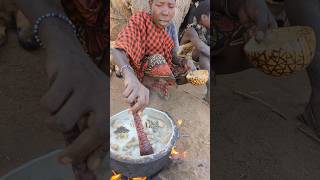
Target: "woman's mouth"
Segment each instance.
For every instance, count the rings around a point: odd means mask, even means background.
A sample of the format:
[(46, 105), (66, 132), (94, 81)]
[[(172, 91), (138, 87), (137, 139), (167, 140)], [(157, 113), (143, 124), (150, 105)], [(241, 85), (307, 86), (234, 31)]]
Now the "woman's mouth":
[(168, 24), (169, 22), (168, 21), (160, 20), (159, 19), (159, 24), (164, 25)]

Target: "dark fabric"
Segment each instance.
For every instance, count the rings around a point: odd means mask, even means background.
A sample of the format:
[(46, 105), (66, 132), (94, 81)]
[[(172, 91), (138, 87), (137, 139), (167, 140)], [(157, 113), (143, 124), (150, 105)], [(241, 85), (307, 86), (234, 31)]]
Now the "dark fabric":
[(107, 29), (109, 17), (109, 8), (106, 1), (96, 0), (61, 0), (61, 1), (66, 13), (76, 26), (78, 31), (80, 41), (83, 45), (88, 54), (93, 58), (95, 62), (102, 60), (102, 56), (107, 45), (109, 41), (108, 36), (108, 31)]
[[(109, 19), (109, 8), (107, 5), (107, 1), (95, 0), (60, 0), (63, 6), (66, 13), (71, 21), (76, 25), (79, 39), (85, 50), (92, 59), (95, 64), (103, 71), (108, 75), (107, 70), (107, 48), (109, 41), (108, 36), (108, 32), (107, 28)], [(79, 163), (73, 163), (72, 167), (76, 180), (96, 180), (97, 178), (94, 172), (88, 169), (86, 161), (83, 161)], [(77, 125), (73, 129), (68, 132), (64, 133), (65, 140), (67, 145), (71, 144), (81, 133)]]

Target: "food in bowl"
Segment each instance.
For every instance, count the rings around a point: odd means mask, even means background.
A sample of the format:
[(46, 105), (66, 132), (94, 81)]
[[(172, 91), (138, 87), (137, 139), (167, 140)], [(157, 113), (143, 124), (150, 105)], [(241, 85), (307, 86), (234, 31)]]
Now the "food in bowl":
[[(131, 113), (127, 112), (127, 116), (122, 116), (121, 118), (117, 118), (111, 119), (110, 136), (110, 150), (115, 154), (126, 159), (137, 159), (141, 157), (140, 154), (139, 143), (137, 133), (135, 126), (134, 119)], [(144, 130), (153, 148), (155, 154), (158, 153), (165, 148), (173, 134), (172, 128), (170, 123), (153, 114), (149, 114), (143, 113), (141, 116), (141, 120), (144, 127)]]

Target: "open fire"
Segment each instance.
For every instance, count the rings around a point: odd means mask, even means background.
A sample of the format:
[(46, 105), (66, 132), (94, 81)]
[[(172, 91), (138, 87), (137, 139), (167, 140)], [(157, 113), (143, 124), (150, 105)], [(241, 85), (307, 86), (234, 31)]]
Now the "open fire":
[(180, 127), (181, 127), (183, 123), (183, 120), (182, 119), (178, 119), (180, 120), (176, 120), (178, 121), (176, 122), (179, 128)]
[[(116, 172), (112, 170), (113, 174), (110, 178), (110, 180), (121, 180), (122, 174), (121, 173), (117, 174)], [(147, 180), (147, 177), (135, 177), (133, 178), (128, 178), (128, 180)]]
[(118, 174), (114, 171), (112, 170), (113, 175), (110, 177), (110, 180), (121, 180), (122, 174)]
[(174, 146), (171, 151), (171, 155), (169, 157), (170, 159), (175, 160), (182, 159), (187, 157), (187, 152), (185, 151), (181, 151), (183, 150), (179, 151), (177, 150), (176, 146)]
[[(181, 147), (180, 148), (178, 141), (175, 147), (174, 145), (171, 150), (171, 154), (169, 158), (172, 160), (177, 160), (181, 159), (186, 158), (187, 154), (187, 152), (183, 150), (185, 149)], [(176, 122), (177, 125), (180, 129), (184, 123), (184, 120), (182, 119), (178, 119)]]

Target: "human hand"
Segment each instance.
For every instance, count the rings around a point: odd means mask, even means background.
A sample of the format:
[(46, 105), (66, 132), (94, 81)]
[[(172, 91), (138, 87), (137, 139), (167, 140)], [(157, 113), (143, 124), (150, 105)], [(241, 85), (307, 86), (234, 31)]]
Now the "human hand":
[(249, 36), (251, 37), (255, 37), (255, 38), (259, 43), (263, 40), (268, 29), (277, 28), (277, 24), (271, 12), (268, 8), (266, 3), (265, 0), (230, 0), (230, 10), (232, 14), (234, 14), (238, 15), (239, 19), (242, 24), (249, 25), (254, 25), (250, 28), (249, 32)]
[(146, 88), (138, 79), (133, 72), (124, 70), (124, 81), (125, 89), (123, 93), (124, 99), (125, 97), (128, 104), (132, 105), (131, 110), (134, 113), (138, 112), (142, 112), (145, 107), (149, 104), (149, 89)]
[[(88, 166), (91, 170), (96, 168), (100, 165), (94, 162), (98, 159), (103, 159), (106, 153), (106, 145), (109, 140), (109, 134), (107, 131), (107, 114), (108, 110), (107, 103), (107, 96), (109, 92), (107, 76), (101, 71), (97, 67), (88, 56), (81, 48), (74, 48), (70, 44), (69, 48), (62, 48), (60, 45), (55, 48), (47, 48), (47, 55), (46, 68), (50, 83), (50, 87), (48, 91), (42, 99), (41, 102), (46, 108), (50, 114), (49, 119), (45, 121), (51, 129), (67, 134), (80, 124), (83, 124), (82, 130), (72, 143), (66, 147), (59, 157), (59, 161), (65, 164), (73, 164), (82, 161), (88, 160)], [(86, 119), (84, 123), (83, 119)]]

